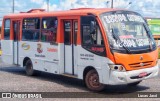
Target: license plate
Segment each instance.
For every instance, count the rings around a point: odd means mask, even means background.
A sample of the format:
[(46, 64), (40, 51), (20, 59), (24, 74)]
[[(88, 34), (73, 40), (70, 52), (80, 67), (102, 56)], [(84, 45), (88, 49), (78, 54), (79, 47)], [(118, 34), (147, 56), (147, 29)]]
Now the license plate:
[(143, 77), (147, 76), (147, 72), (142, 72), (144, 73), (141, 73), (140, 72), (139, 77)]

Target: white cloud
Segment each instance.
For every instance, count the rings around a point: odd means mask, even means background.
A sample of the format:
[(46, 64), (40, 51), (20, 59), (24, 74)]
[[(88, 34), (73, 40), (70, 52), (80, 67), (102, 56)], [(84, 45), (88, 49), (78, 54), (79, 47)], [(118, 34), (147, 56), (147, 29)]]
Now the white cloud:
[(33, 3), (40, 4), (40, 5), (44, 3), (44, 0), (29, 0)]
[[(49, 8), (50, 11), (58, 10), (58, 6), (54, 4), (52, 6), (50, 3)], [(44, 4), (40, 7), (43, 9), (47, 9), (47, 3), (42, 3)]]
[[(56, 7), (52, 5), (50, 5), (50, 8), (54, 7), (54, 10), (67, 10), (73, 8), (77, 8), (88, 7), (92, 8), (90, 7), (95, 8), (103, 8), (109, 5), (106, 5), (106, 1), (109, 1), (107, 0), (90, 0), (92, 1), (86, 0), (80, 0), (82, 1), (78, 0), (62, 0), (64, 1), (59, 3), (61, 4)], [(44, 5), (46, 4), (42, 5), (42, 8), (44, 8)]]
[(15, 1), (15, 5), (14, 3), (15, 7), (22, 8), (25, 4), (26, 3), (21, 3), (17, 1)]
[(142, 1), (138, 3), (139, 8), (140, 7), (144, 7), (142, 6), (144, 5)]
[[(50, 5), (50, 8), (54, 7), (54, 10), (67, 10), (73, 8), (82, 8), (86, 7), (93, 8), (107, 8), (111, 7), (111, 0), (60, 0), (64, 2), (60, 2), (60, 5), (57, 5), (57, 7)], [(124, 0), (126, 1), (122, 0), (114, 0), (114, 7), (117, 8), (127, 8), (129, 3), (129, 0), (128, 1)], [(43, 4), (42, 7), (43, 9), (45, 5), (46, 7), (46, 4)]]

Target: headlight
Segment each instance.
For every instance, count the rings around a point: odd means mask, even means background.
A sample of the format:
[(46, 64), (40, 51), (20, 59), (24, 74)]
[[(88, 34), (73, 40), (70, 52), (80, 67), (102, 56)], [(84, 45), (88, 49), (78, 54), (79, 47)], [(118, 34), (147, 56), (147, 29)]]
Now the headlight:
[(126, 71), (124, 67), (121, 65), (119, 65), (109, 64), (110, 69), (114, 71), (122, 71), (120, 72)]

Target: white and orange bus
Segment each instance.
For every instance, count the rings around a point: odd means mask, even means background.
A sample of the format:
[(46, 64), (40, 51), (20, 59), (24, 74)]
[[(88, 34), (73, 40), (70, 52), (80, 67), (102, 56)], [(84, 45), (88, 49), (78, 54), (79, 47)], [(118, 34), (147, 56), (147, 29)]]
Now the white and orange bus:
[(46, 72), (73, 77), (84, 80), (87, 87), (92, 90), (97, 91), (104, 89), (104, 85), (117, 85), (122, 84), (135, 85), (139, 84), (142, 80), (152, 78), (157, 76), (159, 70), (157, 62), (158, 54), (157, 48), (146, 22), (142, 16), (136, 12), (116, 9), (105, 9), (83, 8), (79, 9), (73, 9), (66, 11), (46, 12), (41, 9), (33, 9), (27, 12), (22, 12), (18, 14), (12, 14), (4, 16), (2, 27), (2, 41), (1, 39), (2, 47), (2, 59), (5, 63), (14, 64), (25, 68), (27, 75), (34, 75), (35, 71), (41, 71)]

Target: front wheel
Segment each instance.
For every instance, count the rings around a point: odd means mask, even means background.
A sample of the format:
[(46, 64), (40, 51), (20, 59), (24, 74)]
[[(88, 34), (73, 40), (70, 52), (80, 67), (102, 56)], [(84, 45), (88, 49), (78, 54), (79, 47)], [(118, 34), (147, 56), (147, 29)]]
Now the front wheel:
[(97, 70), (92, 69), (94, 70), (91, 70), (86, 74), (85, 79), (85, 83), (88, 88), (93, 91), (102, 91), (104, 89), (104, 85), (99, 82), (99, 76), (97, 72), (95, 71)]

